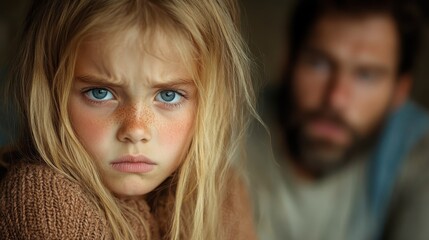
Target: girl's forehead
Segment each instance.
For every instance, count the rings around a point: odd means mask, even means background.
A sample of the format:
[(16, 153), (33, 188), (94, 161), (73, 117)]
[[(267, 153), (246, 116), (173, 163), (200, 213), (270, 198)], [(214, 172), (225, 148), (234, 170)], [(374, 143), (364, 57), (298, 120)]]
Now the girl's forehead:
[(140, 56), (149, 55), (164, 61), (180, 64), (185, 66), (189, 72), (196, 72), (196, 51), (190, 39), (186, 38), (184, 33), (170, 27), (155, 26), (150, 28), (143, 28), (137, 25), (134, 25), (129, 27), (112, 31), (97, 32), (84, 38), (78, 49), (78, 56), (90, 52), (94, 54), (102, 55), (106, 58), (113, 57), (118, 54), (123, 54), (125, 50), (132, 54), (139, 53)]
[(194, 64), (189, 62), (189, 52), (182, 53), (186, 47), (185, 45), (181, 50), (176, 42), (181, 36), (175, 38), (164, 31), (156, 29), (149, 34), (135, 27), (108, 34), (94, 35), (82, 42), (78, 50), (75, 68), (75, 74), (92, 73), (111, 76), (117, 78), (128, 78), (124, 76), (139, 75), (152, 75), (156, 73), (165, 76), (173, 74), (177, 78), (181, 78), (194, 79), (193, 72)]

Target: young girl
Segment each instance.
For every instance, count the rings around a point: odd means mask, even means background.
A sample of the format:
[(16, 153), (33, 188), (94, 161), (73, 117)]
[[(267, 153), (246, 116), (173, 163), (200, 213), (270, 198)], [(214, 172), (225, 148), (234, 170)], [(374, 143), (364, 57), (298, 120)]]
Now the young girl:
[(22, 42), (8, 90), (22, 115), (22, 137), (16, 150), (2, 155), (8, 169), (0, 184), (0, 236), (8, 239), (254, 239), (251, 208), (236, 166), (242, 157), (241, 148), (249, 117), (255, 114), (247, 54), (237, 29), (236, 3), (230, 0), (46, 0), (35, 1), (27, 18)]

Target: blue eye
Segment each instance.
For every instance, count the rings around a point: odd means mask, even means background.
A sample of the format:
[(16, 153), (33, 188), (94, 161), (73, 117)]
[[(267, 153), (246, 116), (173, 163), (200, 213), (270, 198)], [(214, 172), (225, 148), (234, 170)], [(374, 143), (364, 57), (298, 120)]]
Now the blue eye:
[(91, 89), (84, 93), (90, 99), (94, 101), (105, 101), (110, 100), (114, 98), (112, 93), (108, 90), (103, 88), (93, 88), (95, 89)]
[(160, 91), (156, 96), (156, 100), (162, 102), (170, 104), (174, 104), (180, 102), (183, 96), (177, 92), (176, 91), (168, 90), (163, 90), (165, 91)]

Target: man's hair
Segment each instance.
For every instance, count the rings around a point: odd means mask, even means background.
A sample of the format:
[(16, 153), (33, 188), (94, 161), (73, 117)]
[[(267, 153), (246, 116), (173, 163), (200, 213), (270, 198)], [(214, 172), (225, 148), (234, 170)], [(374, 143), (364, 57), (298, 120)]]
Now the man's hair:
[(350, 17), (363, 17), (375, 15), (385, 15), (393, 20), (395, 26), (397, 31), (399, 44), (399, 57), (398, 74), (411, 73), (420, 43), (422, 22), (421, 15), (417, 6), (413, 1), (395, 0), (299, 0), (291, 20), (290, 30), (289, 35), (290, 39), (289, 46), (289, 63), (292, 68), (300, 51), (314, 27), (321, 18), (333, 14), (338, 14)]

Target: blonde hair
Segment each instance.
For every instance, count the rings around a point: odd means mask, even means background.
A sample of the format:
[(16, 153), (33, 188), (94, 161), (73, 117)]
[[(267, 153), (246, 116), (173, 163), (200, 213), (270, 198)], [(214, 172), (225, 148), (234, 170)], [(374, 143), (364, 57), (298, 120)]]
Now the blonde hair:
[(250, 63), (247, 49), (239, 33), (237, 5), (233, 0), (78, 0), (49, 0), (35, 2), (28, 16), (20, 49), (14, 67), (9, 92), (13, 93), (23, 122), (22, 130), (27, 139), (22, 142), (20, 148), (26, 158), (37, 158), (81, 185), (98, 208), (107, 217), (114, 239), (135, 239), (134, 233), (122, 213), (127, 209), (122, 209), (113, 196), (103, 184), (93, 161), (75, 134), (69, 120), (67, 109), (69, 91), (72, 83), (76, 53), (80, 43), (90, 35), (118, 32), (125, 27), (140, 25), (143, 32), (149, 33), (151, 29), (162, 28), (168, 34), (179, 34), (176, 45), (185, 44), (185, 50), (181, 50), (185, 60), (193, 62), (192, 69), (198, 93), (198, 106), (194, 136), (187, 155), (171, 181), (166, 181), (167, 187), (157, 189), (174, 194), (174, 206), (169, 220), (168, 239), (222, 239), (221, 207), (226, 195), (226, 186), (233, 176), (231, 169), (237, 159), (242, 159), (242, 146), (251, 115), (257, 117), (254, 107), (254, 95), (250, 73)]

